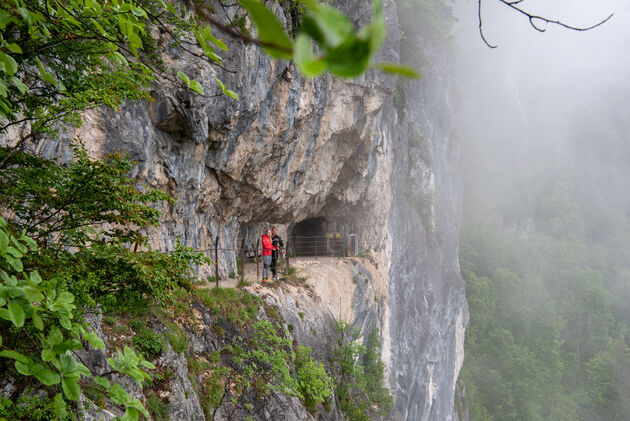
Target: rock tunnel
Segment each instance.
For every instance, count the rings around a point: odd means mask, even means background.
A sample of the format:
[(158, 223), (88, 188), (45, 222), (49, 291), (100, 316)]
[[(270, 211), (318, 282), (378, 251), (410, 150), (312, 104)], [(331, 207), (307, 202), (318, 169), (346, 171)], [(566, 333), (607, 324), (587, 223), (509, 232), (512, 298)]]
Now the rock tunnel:
[(340, 256), (344, 255), (346, 251), (345, 236), (338, 227), (338, 223), (328, 220), (322, 217), (314, 217), (305, 220), (294, 225), (289, 230), (289, 239), (291, 246), (291, 252), (298, 256)]

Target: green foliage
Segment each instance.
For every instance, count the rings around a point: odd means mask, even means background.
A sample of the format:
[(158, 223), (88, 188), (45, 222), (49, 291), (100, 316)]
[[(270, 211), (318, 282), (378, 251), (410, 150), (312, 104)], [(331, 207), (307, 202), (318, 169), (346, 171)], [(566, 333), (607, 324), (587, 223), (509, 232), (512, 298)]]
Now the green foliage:
[(134, 348), (142, 353), (142, 354), (152, 358), (159, 356), (166, 348), (166, 344), (164, 336), (145, 327), (145, 328), (140, 329), (137, 335), (133, 337)]
[(154, 394), (151, 394), (147, 399), (147, 409), (151, 416), (154, 421), (169, 421), (169, 416), (170, 405), (164, 402), (158, 397)]
[[(227, 27), (212, 17), (213, 9), (202, 2), (195, 2), (192, 12), (171, 0), (148, 1), (114, 0), (103, 2), (91, 0), (11, 0), (0, 7), (0, 117), (9, 121), (0, 130), (23, 121), (32, 121), (32, 135), (39, 133), (54, 133), (55, 122), (80, 124), (79, 111), (103, 105), (117, 109), (125, 100), (151, 99), (148, 93), (151, 82), (158, 76), (179, 82), (200, 95), (204, 95), (204, 87), (183, 72), (167, 68), (162, 59), (165, 47), (152, 35), (161, 32), (169, 37), (169, 44), (201, 60), (222, 68), (222, 58), (219, 53), (228, 49), (224, 41), (213, 34), (208, 22), (225, 31)], [(257, 0), (242, 0), (238, 3), (246, 10), (257, 29), (258, 39), (251, 39), (246, 30), (241, 37), (258, 43), (271, 57), (295, 60), (301, 73), (310, 78), (326, 71), (341, 77), (356, 77), (367, 69), (373, 55), (381, 46), (385, 36), (385, 26), (380, 0), (375, 0), (373, 21), (356, 32), (350, 19), (337, 9), (314, 0), (303, 1), (303, 26), (295, 41), (291, 40), (271, 10)], [(395, 64), (382, 63), (378, 66), (386, 72), (408, 76), (417, 76), (414, 71)], [(238, 94), (228, 89), (217, 77), (216, 82), (223, 94), (238, 99)], [(231, 25), (245, 30), (244, 16), (239, 15)], [(319, 56), (313, 56), (311, 44), (313, 40), (318, 46)], [(190, 48), (191, 34), (200, 53)]]
[[(370, 66), (372, 56), (380, 49), (386, 34), (385, 24), (380, 0), (374, 0), (374, 20), (356, 32), (352, 22), (345, 14), (333, 7), (315, 0), (307, 0), (300, 2), (302, 25), (294, 41), (291, 40), (274, 14), (257, 0), (241, 0), (240, 4), (245, 7), (257, 29), (261, 44), (267, 53), (273, 57), (294, 60), (300, 73), (309, 78), (316, 77), (324, 71), (345, 79), (359, 76)], [(389, 73), (412, 77), (420, 76), (412, 69), (392, 63), (378, 63), (373, 66)], [(317, 45), (318, 56), (313, 53), (313, 43)]]
[[(139, 230), (158, 223), (161, 213), (150, 205), (172, 199), (161, 191), (153, 190), (141, 192), (134, 185), (134, 181), (128, 176), (133, 164), (122, 155), (111, 155), (101, 160), (91, 160), (82, 144), (78, 143), (73, 146), (74, 161), (65, 166), (25, 153), (5, 148), (0, 149), (0, 160), (7, 158), (6, 165), (2, 172), (2, 183), (0, 187), (0, 203), (15, 213), (17, 219), (13, 222), (18, 230), (24, 230), (41, 245), (55, 253), (71, 247), (83, 248), (89, 243), (96, 244), (114, 242), (118, 244), (145, 242)], [(109, 226), (97, 232), (93, 229), (94, 225)]]
[(159, 303), (169, 300), (170, 293), (177, 288), (190, 288), (190, 280), (193, 274), (191, 265), (207, 262), (207, 258), (191, 249), (177, 245), (174, 251), (166, 254), (153, 250), (137, 252), (130, 250), (129, 244), (138, 244), (146, 248), (147, 242), (142, 230), (158, 223), (161, 213), (154, 208), (158, 202), (173, 200), (167, 195), (157, 190), (139, 191), (129, 177), (131, 163), (122, 156), (112, 155), (102, 160), (91, 160), (82, 145), (74, 146), (75, 161), (63, 166), (25, 153), (0, 149), (0, 159), (6, 156), (8, 168), (0, 175), (0, 205), (15, 213), (17, 219), (12, 222), (16, 230), (23, 230), (37, 240), (39, 252), (30, 256), (25, 262), (27, 267), (36, 266), (42, 274), (73, 294), (80, 306), (100, 304), (106, 309), (141, 306), (149, 299)]
[(295, 359), (295, 364), (297, 387), (298, 395), (304, 400), (306, 408), (312, 413), (316, 412), (317, 406), (331, 396), (333, 392), (333, 381), (321, 362), (313, 360), (310, 354), (312, 350), (308, 347), (299, 346), (296, 352)]
[(166, 330), (166, 336), (172, 347), (174, 352), (178, 353), (182, 353), (187, 350), (189, 345), (188, 340), (187, 334), (181, 329), (177, 329), (174, 334), (170, 331)]
[[(183, 45), (184, 32), (194, 32), (197, 45), (204, 52), (196, 56), (211, 63), (221, 63), (221, 58), (215, 50), (227, 50), (226, 44), (212, 35), (209, 28), (188, 19), (185, 10), (180, 10), (166, 1), (138, 1), (120, 0), (101, 2), (90, 0), (59, 1), (15, 0), (1, 3), (0, 13), (0, 116), (10, 121), (27, 120), (33, 121), (33, 133), (50, 132), (52, 121), (79, 122), (78, 110), (103, 105), (116, 108), (125, 100), (149, 99), (148, 88), (156, 73), (166, 77), (170, 77), (156, 50), (159, 44), (152, 37), (153, 29), (166, 29), (172, 41), (182, 49), (187, 50)], [(204, 89), (195, 81), (189, 81), (188, 87), (202, 94)]]
[(620, 250), (606, 238), (595, 241), (589, 234), (592, 221), (585, 217), (586, 206), (592, 206), (588, 196), (579, 196), (580, 182), (550, 181), (539, 187), (536, 195), (527, 197), (536, 203), (526, 231), (504, 226), (491, 214), (474, 217), (469, 214), (465, 219), (460, 256), (470, 312), (470, 321), (466, 333), (466, 357), (462, 371), (467, 393), (467, 403), (472, 420), (621, 420), (626, 418), (630, 404), (629, 381), (626, 375), (630, 350), (626, 339), (627, 321), (615, 317), (612, 305), (613, 299), (606, 283), (615, 272), (610, 270)]
[(378, 331), (372, 332), (368, 337), (366, 346), (358, 343), (359, 331), (352, 325), (339, 320), (336, 325), (340, 335), (333, 351), (332, 371), (335, 382), (335, 389), (342, 409), (349, 420), (368, 420), (387, 415), (393, 406), (393, 399), (384, 384), (385, 377), (384, 366), (380, 358), (380, 337)]
[(225, 317), (230, 321), (239, 324), (244, 324), (255, 319), (258, 309), (262, 302), (258, 297), (248, 292), (232, 288), (218, 288), (217, 287), (207, 290), (198, 290), (196, 293), (214, 314), (219, 314)]
[(69, 416), (58, 416), (54, 411), (54, 403), (52, 399), (48, 398), (43, 399), (33, 394), (31, 390), (26, 390), (15, 402), (4, 397), (0, 397), (0, 415), (3, 419), (16, 420), (45, 421), (53, 419), (66, 420)]
[[(12, 361), (17, 375), (36, 378), (39, 383), (57, 392), (53, 402), (53, 411), (60, 417), (65, 416), (66, 400), (77, 401), (81, 392), (80, 380), (84, 377), (89, 378), (93, 376), (87, 367), (77, 361), (73, 351), (84, 349), (82, 341), (88, 342), (92, 348), (105, 349), (103, 341), (93, 332), (88, 331), (75, 317), (74, 297), (71, 293), (59, 291), (55, 283), (41, 277), (37, 271), (24, 272), (21, 260), (36, 249), (36, 243), (23, 233), (17, 237), (11, 232), (4, 219), (0, 218), (0, 311), (0, 343), (2, 347), (0, 358)], [(107, 361), (114, 371), (129, 375), (140, 384), (149, 376), (140, 368), (155, 368), (152, 364), (139, 357), (130, 349), (126, 348), (124, 354), (118, 351), (118, 359), (111, 358)], [(133, 398), (118, 384), (111, 385), (107, 379), (95, 377), (94, 381), (108, 390), (113, 401), (124, 406), (129, 419), (137, 419), (140, 413), (147, 414), (139, 400)], [(32, 340), (27, 344), (17, 340), (24, 333)], [(7, 347), (9, 343), (19, 347), (14, 349)]]

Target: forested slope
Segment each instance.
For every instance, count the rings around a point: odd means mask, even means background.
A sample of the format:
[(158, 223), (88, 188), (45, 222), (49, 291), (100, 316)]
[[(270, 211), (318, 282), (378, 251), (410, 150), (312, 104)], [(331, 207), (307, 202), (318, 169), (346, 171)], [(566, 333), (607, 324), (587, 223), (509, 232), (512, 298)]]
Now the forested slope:
[[(630, 411), (630, 351), (628, 298), (630, 278), (630, 227), (627, 185), (630, 175), (627, 164), (629, 153), (627, 108), (628, 94), (622, 90), (602, 92), (592, 103), (578, 107), (567, 122), (570, 131), (566, 139), (558, 138), (556, 144), (519, 149), (520, 155), (506, 151), (509, 141), (479, 140), (464, 169), (464, 177), (469, 176), (460, 257), (470, 311), (470, 321), (466, 337), (466, 357), (460, 379), (464, 382), (471, 420), (626, 420)], [(487, 166), (475, 165), (473, 159), (483, 160)]]

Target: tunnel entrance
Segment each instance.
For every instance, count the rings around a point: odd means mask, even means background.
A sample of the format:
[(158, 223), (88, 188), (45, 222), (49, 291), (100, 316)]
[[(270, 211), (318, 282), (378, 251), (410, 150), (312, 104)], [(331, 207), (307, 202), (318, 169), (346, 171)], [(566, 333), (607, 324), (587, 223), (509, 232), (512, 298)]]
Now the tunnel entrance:
[(345, 234), (336, 231), (337, 224), (328, 222), (327, 220), (321, 217), (315, 217), (303, 221), (293, 226), (289, 238), (291, 245), (292, 252), (297, 256), (344, 256), (346, 251), (345, 242)]

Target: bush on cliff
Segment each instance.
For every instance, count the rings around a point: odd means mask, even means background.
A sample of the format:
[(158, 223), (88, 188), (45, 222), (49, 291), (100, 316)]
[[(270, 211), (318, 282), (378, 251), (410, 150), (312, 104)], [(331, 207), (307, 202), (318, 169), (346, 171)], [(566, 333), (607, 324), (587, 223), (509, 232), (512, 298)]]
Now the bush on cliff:
[[(172, 198), (159, 190), (140, 191), (129, 176), (132, 163), (122, 155), (112, 155), (100, 160), (90, 159), (82, 145), (77, 143), (74, 148), (74, 161), (63, 166), (22, 152), (12, 153), (10, 149), (0, 148), (0, 160), (7, 158), (8, 167), (0, 175), (0, 206), (16, 217), (8, 224), (18, 231), (23, 231), (38, 243), (38, 250), (25, 257), (24, 264), (27, 269), (36, 268), (41, 275), (57, 283), (60, 289), (67, 290), (75, 296), (79, 308), (99, 304), (105, 309), (142, 307), (147, 301), (161, 303), (168, 301), (175, 288), (191, 288), (192, 266), (210, 262), (203, 255), (178, 244), (173, 252), (165, 253), (149, 249), (145, 232), (148, 227), (157, 225), (161, 214), (156, 208), (162, 203), (172, 202)], [(143, 251), (133, 251), (139, 245)]]
[(378, 331), (371, 332), (367, 339), (367, 347), (359, 343), (359, 330), (353, 325), (339, 320), (337, 327), (339, 334), (338, 340), (333, 352), (332, 370), (335, 381), (335, 388), (340, 402), (341, 408), (351, 421), (368, 421), (378, 416), (386, 416), (393, 406), (393, 399), (389, 391), (384, 384), (385, 378), (384, 365), (380, 358), (380, 339)]

